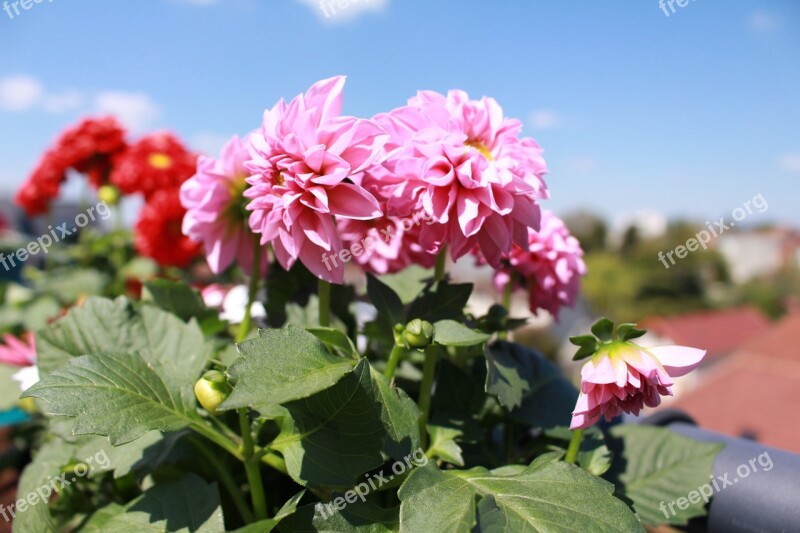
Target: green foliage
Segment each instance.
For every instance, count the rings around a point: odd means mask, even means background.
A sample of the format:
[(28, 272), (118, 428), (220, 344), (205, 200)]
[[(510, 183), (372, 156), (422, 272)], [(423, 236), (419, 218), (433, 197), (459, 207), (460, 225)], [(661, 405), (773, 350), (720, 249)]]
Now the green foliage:
[(613, 496), (613, 486), (577, 467), (559, 461), (556, 453), (540, 457), (529, 466), (504, 470), (489, 470), (478, 468), (462, 471), (442, 471), (431, 465), (416, 469), (408, 478), (399, 491), (401, 502), (401, 532), (432, 531), (465, 532), (492, 530), (501, 531), (577, 531), (590, 532), (613, 531), (644, 531), (624, 503)]
[[(64, 473), (69, 483), (59, 487), (59, 497), (19, 512), (15, 528), (20, 531), (225, 531), (243, 533), (279, 531), (396, 532), (439, 531), (642, 531), (642, 522), (656, 524), (658, 503), (692, 491), (708, 473), (718, 449), (651, 428), (614, 428), (610, 436), (588, 429), (574, 466), (561, 460), (570, 438), (567, 427), (579, 393), (552, 362), (528, 348), (493, 337), (515, 323), (506, 314), (476, 319), (463, 313), (473, 286), (398, 277), (389, 284), (369, 276), (366, 296), (377, 308), (377, 319), (358, 332), (350, 308), (356, 298), (351, 287), (336, 289), (333, 327), (317, 327), (317, 298), (304, 268), (287, 273), (271, 267), (267, 307), (274, 323), (293, 322), (278, 329), (261, 330), (237, 346), (226, 327), (188, 284), (180, 281), (147, 281), (145, 301), (91, 297), (36, 333), (42, 380), (26, 392), (44, 410), (38, 449), (20, 481), (20, 494), (28, 494)], [(591, 350), (614, 337), (613, 322), (605, 320), (574, 342)], [(383, 370), (394, 346), (405, 361), (395, 374)], [(641, 334), (631, 322), (618, 326), (615, 338), (630, 339)], [(103, 454), (109, 460), (82, 475), (78, 473), (86, 459)], [(676, 525), (704, 511), (693, 507), (674, 519)]]
[(665, 523), (673, 525), (686, 525), (690, 518), (705, 515), (705, 501), (690, 502), (685, 510), (675, 507), (676, 514), (667, 516), (659, 508), (660, 502), (674, 502), (709, 482), (709, 476), (716, 458), (725, 445), (717, 443), (702, 443), (662, 428), (632, 425), (615, 427), (611, 431), (611, 450), (618, 457), (605, 477), (615, 483), (617, 489), (633, 501), (633, 506), (637, 514), (644, 523), (654, 525)]

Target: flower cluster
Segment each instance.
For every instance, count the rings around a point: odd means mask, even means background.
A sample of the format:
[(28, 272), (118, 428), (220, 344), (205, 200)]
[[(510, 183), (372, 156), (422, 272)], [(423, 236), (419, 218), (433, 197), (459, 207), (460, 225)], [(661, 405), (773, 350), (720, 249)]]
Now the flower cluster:
[(61, 185), (70, 169), (86, 175), (90, 183), (97, 189), (108, 182), (113, 159), (126, 150), (125, 129), (112, 117), (86, 118), (61, 133), (52, 146), (44, 154), (31, 174), (16, 194), (16, 203), (25, 209), (28, 215), (32, 216), (44, 213), (48, 210), (50, 204), (58, 197)]
[[(351, 256), (366, 271), (380, 274), (397, 272), (412, 264), (430, 268), (446, 249), (453, 261), (475, 250), (496, 268), (512, 264), (523, 250), (532, 255), (540, 252), (531, 248), (541, 223), (540, 201), (549, 197), (543, 177), (547, 171), (540, 146), (532, 139), (520, 137), (521, 122), (505, 117), (499, 104), (490, 97), (472, 101), (464, 91), (451, 91), (446, 95), (425, 91), (410, 99), (407, 105), (367, 120), (341, 114), (345, 77), (335, 77), (317, 82), (305, 93), (265, 110), (262, 126), (243, 141), (233, 138), (218, 159), (202, 159), (197, 174), (182, 187), (181, 201), (188, 210), (182, 231), (204, 245), (211, 269), (218, 273), (235, 262), (248, 271), (254, 258), (246, 234), (255, 233), (263, 246), (270, 245), (280, 266), (288, 270), (298, 261), (320, 279), (342, 284), (345, 264)], [(536, 285), (536, 306), (555, 310), (557, 303), (572, 303), (578, 278), (585, 271), (577, 253), (559, 248), (558, 257), (536, 268), (537, 276), (546, 268), (550, 277)], [(559, 247), (573, 242), (554, 230), (542, 239)], [(249, 214), (247, 227), (242, 222), (243, 207)], [(344, 251), (347, 259), (327, 261)], [(571, 252), (578, 260), (568, 259)]]
[(199, 246), (181, 233), (181, 226), (186, 210), (182, 207), (179, 197), (179, 187), (196, 172), (197, 155), (186, 149), (179, 139), (166, 131), (145, 136), (130, 145), (126, 140), (126, 131), (113, 117), (85, 118), (74, 126), (66, 129), (46, 152), (16, 194), (16, 202), (31, 216), (46, 213), (59, 194), (61, 185), (70, 170), (85, 175), (92, 186), (100, 190), (111, 188), (126, 194), (141, 194), (147, 200), (137, 224), (136, 247), (141, 254), (154, 259), (163, 266), (185, 266), (199, 253)]
[[(514, 245), (511, 251), (502, 261), (502, 265), (496, 272), (494, 281), (498, 291), (503, 291), (508, 283), (513, 283), (512, 288), (524, 288), (528, 290), (530, 311), (535, 313), (540, 309), (544, 309), (557, 318), (561, 306), (573, 306), (580, 290), (580, 279), (586, 272), (586, 267), (582, 258), (583, 251), (577, 239), (571, 235), (564, 222), (546, 209), (542, 214), (540, 231), (528, 230), (528, 241), (525, 246)], [(486, 261), (479, 253), (478, 260), (479, 264)]]

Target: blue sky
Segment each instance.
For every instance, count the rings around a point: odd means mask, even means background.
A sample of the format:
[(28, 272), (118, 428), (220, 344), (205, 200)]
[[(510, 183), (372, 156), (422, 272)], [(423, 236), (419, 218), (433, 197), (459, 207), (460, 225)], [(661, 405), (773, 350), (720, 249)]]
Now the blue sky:
[(173, 129), (197, 149), (214, 150), (226, 136), (257, 128), (263, 111), (281, 97), (292, 97), (320, 78), (346, 73), (345, 112), (366, 117), (403, 104), (417, 89), (463, 88), (475, 96), (494, 96), (509, 115), (525, 121), (525, 132), (542, 143), (551, 171), (547, 179), (553, 197), (546, 205), (560, 213), (584, 206), (610, 216), (638, 210), (658, 210), (670, 215), (710, 219), (725, 215), (760, 193), (770, 203), (767, 212), (753, 216), (753, 223), (775, 220), (800, 226), (800, 3), (792, 0), (693, 0), (667, 17), (655, 0), (618, 1), (468, 0), (352, 0), (346, 9), (326, 1), (336, 12), (326, 17), (317, 0), (149, 0), (145, 1), (45, 0), (11, 18), (0, 10), (0, 195), (14, 190), (35, 162), (39, 153), (63, 127), (82, 115), (100, 110), (119, 112), (135, 130)]

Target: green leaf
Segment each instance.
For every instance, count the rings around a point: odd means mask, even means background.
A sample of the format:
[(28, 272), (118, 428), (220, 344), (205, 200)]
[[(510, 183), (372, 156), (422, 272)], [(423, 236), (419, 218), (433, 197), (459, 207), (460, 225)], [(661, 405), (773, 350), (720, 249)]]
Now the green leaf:
[(579, 346), (584, 346), (588, 345), (597, 346), (597, 338), (593, 335), (580, 335), (578, 336), (573, 336), (569, 337), (569, 341), (574, 345)]
[(524, 531), (555, 532), (564, 531), (597, 532), (616, 531), (637, 532), (644, 531), (635, 516), (624, 503), (613, 496), (613, 485), (586, 472), (582, 469), (558, 460), (558, 454), (547, 454), (538, 458), (529, 467), (499, 469), (493, 472), (480, 467), (464, 471), (448, 470), (443, 472), (431, 464), (413, 471), (399, 490), (398, 496), (401, 500), (401, 532), (438, 531), (470, 533), (474, 531)]
[[(576, 463), (589, 472), (597, 476), (600, 476), (609, 470), (612, 463), (613, 455), (606, 444), (603, 433), (595, 426), (585, 430), (577, 457)], [(572, 431), (565, 427), (556, 427), (545, 431), (545, 436), (559, 441), (556, 449), (565, 454), (572, 436)]]
[(591, 329), (592, 333), (598, 338), (602, 341), (611, 341), (614, 327), (614, 322), (604, 317), (603, 317), (594, 324)]
[(158, 307), (175, 315), (187, 322), (194, 317), (200, 324), (202, 329), (208, 334), (217, 333), (226, 327), (226, 323), (219, 319), (217, 311), (207, 308), (199, 292), (184, 282), (160, 279), (143, 282), (145, 287)]
[(387, 285), (383, 283), (371, 274), (367, 274), (367, 293), (372, 304), (376, 307), (378, 314), (390, 328), (397, 324), (404, 324), (404, 306), (399, 296)]
[(592, 356), (596, 353), (597, 349), (597, 344), (593, 345), (585, 345), (580, 347), (576, 352), (573, 357), (572, 361), (579, 361), (587, 358)]
[(455, 439), (461, 436), (463, 432), (459, 429), (450, 427), (428, 424), (427, 429), (430, 436), (430, 446), (427, 455), (438, 458), (458, 466), (464, 466), (464, 461), (461, 447), (457, 444)]
[[(299, 508), (295, 514), (283, 520), (280, 525), (280, 530), (284, 533), (330, 532), (343, 533), (387, 533), (399, 531), (399, 524), (398, 509), (383, 509), (368, 501), (362, 502), (358, 500), (354, 503), (346, 503), (343, 497), (339, 496), (344, 503), (340, 503), (341, 510), (337, 510), (334, 503), (310, 505)], [(427, 529), (419, 531), (433, 531)]]
[(420, 447), (420, 439), (419, 422), (420, 412), (416, 403), (401, 389), (390, 384), (389, 380), (370, 366), (370, 371), (374, 389), (381, 409), (381, 418), (387, 437), (384, 447), (384, 452), (396, 460), (401, 460), (416, 450)]
[[(156, 308), (144, 307), (138, 315), (125, 297), (112, 300), (90, 297), (81, 307), (73, 308), (63, 317), (36, 334), (38, 363), (41, 374), (45, 376), (68, 362), (71, 358), (84, 355), (114, 353), (121, 354), (140, 352), (144, 359), (175, 383), (192, 385), (205, 365), (211, 353), (211, 347), (194, 321), (185, 323), (176, 316)], [(193, 395), (189, 386), (189, 395)]]
[(528, 351), (519, 350), (516, 345), (501, 341), (486, 347), (486, 357), (487, 371), (485, 391), (497, 397), (501, 404), (510, 410), (520, 406), (524, 397), (532, 390), (536, 373), (534, 366), (536, 361)]
[(88, 354), (113, 352), (124, 353), (141, 346), (139, 337), (136, 332), (135, 312), (129, 301), (122, 296), (114, 300), (92, 297), (87, 299), (81, 307), (74, 307), (64, 316), (45, 329), (37, 332), (36, 337), (38, 367), (43, 377), (67, 363), (70, 358)]
[(521, 374), (529, 383), (530, 390), (525, 392), (522, 404), (511, 412), (511, 418), (515, 421), (536, 427), (549, 428), (557, 426), (569, 426), (571, 415), (578, 397), (578, 391), (571, 382), (566, 379), (556, 365), (532, 349), (517, 344), (505, 343), (506, 348), (516, 361), (530, 361), (530, 366), (526, 365), (516, 368), (521, 369), (526, 373)]
[(144, 281), (144, 286), (152, 297), (153, 301), (158, 307), (176, 315), (185, 321), (195, 318), (202, 321), (203, 318), (217, 315), (216, 311), (207, 308), (202, 299), (200, 293), (186, 283), (163, 279)]
[(113, 504), (95, 513), (80, 531), (95, 533), (128, 533), (132, 531), (211, 533), (218, 533), (225, 530), (217, 484), (208, 484), (196, 475), (190, 473), (179, 481), (156, 485), (124, 506)]
[(305, 330), (311, 333), (325, 344), (330, 349), (337, 352), (344, 357), (358, 359), (359, 355), (357, 350), (351, 339), (345, 333), (340, 330), (334, 328), (308, 327)]
[(297, 505), (307, 491), (303, 490), (288, 500), (276, 514), (274, 517), (257, 522), (236, 530), (232, 533), (269, 533), (284, 519), (294, 514), (297, 510)]
[(16, 381), (12, 379), (13, 375), (22, 369), (18, 367), (5, 364), (0, 364), (0, 410), (4, 411), (14, 408), (18, 403), (20, 395), (20, 384)]
[[(33, 461), (26, 466), (20, 478), (17, 489), (18, 498), (32, 494), (37, 494), (39, 489), (42, 489), (42, 494), (47, 496), (47, 489), (50, 485), (52, 478), (58, 477), (61, 467), (70, 461), (74, 452), (74, 447), (57, 439), (55, 439), (44, 443), (34, 456)], [(14, 521), (14, 530), (24, 532), (55, 533), (57, 527), (52, 517), (48, 506), (41, 501), (35, 505), (29, 506), (24, 510), (16, 509)]]
[(463, 319), (463, 311), (473, 290), (473, 284), (451, 284), (445, 280), (427, 287), (412, 303), (406, 315), (406, 321), (417, 318), (433, 323), (449, 319), (457, 321)]
[(618, 326), (617, 331), (617, 335), (620, 340), (625, 341), (641, 337), (648, 332), (645, 330), (637, 329), (635, 323), (623, 323)]
[(22, 397), (36, 397), (45, 402), (46, 409), (51, 415), (76, 417), (73, 433), (79, 435), (92, 434), (109, 436), (112, 445), (123, 444), (135, 440), (150, 430), (174, 431), (185, 427), (198, 420), (191, 383), (184, 387), (178, 385), (162, 370), (156, 369), (138, 353), (123, 355), (101, 354), (74, 358), (64, 367), (53, 372), (29, 389)]
[(228, 369), (228, 373), (235, 385), (233, 392), (219, 408), (224, 410), (245, 407), (251, 407), (257, 410), (307, 397), (332, 386), (353, 369), (356, 361), (331, 354), (320, 340), (309, 332), (289, 325), (286, 329), (260, 330), (257, 338), (248, 340), (238, 345), (241, 357)]
[(675, 513), (668, 516), (659, 508), (661, 502), (671, 503), (681, 498), (686, 499), (689, 493), (708, 483), (716, 457), (725, 448), (723, 444), (699, 442), (666, 429), (650, 426), (620, 425), (611, 429), (610, 446), (617, 459), (605, 477), (615, 483), (620, 491), (633, 501), (634, 509), (644, 523), (655, 525), (664, 523), (674, 525), (685, 525), (691, 517), (705, 516), (705, 502), (701, 499), (698, 504), (687, 501), (688, 508), (681, 510), (677, 505), (673, 506)]
[(434, 341), (439, 344), (446, 346), (453, 346), (462, 347), (478, 345), (487, 342), (492, 336), (470, 328), (462, 324), (453, 320), (441, 320), (434, 324), (435, 335), (434, 336)]
[(367, 359), (362, 359), (352, 372), (331, 387), (307, 398), (287, 403), (283, 405), (290, 414), (282, 419), (281, 433), (271, 444), (272, 448), (282, 452), (289, 474), (295, 481), (304, 486), (351, 487), (360, 475), (382, 464), (383, 460), (381, 454), (386, 434), (381, 418), (381, 407), (376, 400)]

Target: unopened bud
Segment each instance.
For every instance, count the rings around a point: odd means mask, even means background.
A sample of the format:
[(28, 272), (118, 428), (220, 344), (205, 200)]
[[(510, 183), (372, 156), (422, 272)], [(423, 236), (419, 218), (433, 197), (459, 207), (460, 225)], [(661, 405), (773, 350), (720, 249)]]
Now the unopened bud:
[(431, 323), (420, 319), (414, 319), (406, 325), (402, 335), (403, 342), (408, 349), (421, 349), (427, 347), (433, 342), (434, 336), (434, 328)]
[(197, 398), (200, 403), (210, 414), (215, 415), (219, 414), (218, 407), (232, 392), (232, 388), (228, 382), (224, 374), (215, 370), (210, 370), (203, 375), (196, 383), (194, 387), (194, 391)]

